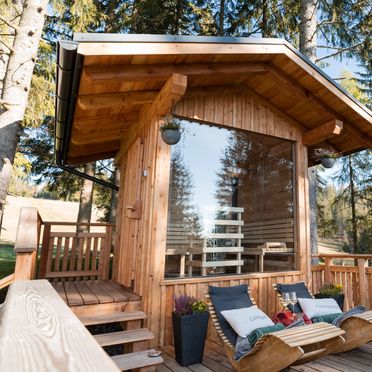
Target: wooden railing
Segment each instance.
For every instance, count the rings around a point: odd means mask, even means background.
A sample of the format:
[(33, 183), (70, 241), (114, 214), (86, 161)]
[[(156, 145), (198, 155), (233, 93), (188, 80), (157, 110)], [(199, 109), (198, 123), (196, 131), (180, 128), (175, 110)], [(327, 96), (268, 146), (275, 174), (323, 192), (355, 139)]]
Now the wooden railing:
[(311, 282), (312, 290), (315, 294), (324, 283), (341, 284), (345, 295), (345, 304), (344, 309), (347, 310), (360, 304), (372, 310), (372, 267), (368, 265), (372, 259), (372, 255), (329, 254), (317, 255), (324, 263), (312, 266), (312, 275)]
[[(36, 208), (21, 208), (15, 244), (16, 261), (14, 273), (0, 280), (0, 289), (6, 287), (16, 280), (34, 279), (36, 274), (37, 259), (40, 245), (40, 259), (38, 265), (38, 277), (56, 281), (88, 279), (110, 279), (110, 270), (112, 255), (112, 238), (115, 225), (102, 223), (90, 223), (50, 222), (42, 220)], [(84, 227), (91, 232), (77, 232), (78, 227)]]
[[(79, 223), (57, 222), (43, 222), (43, 230), (39, 270), (39, 278), (53, 279), (53, 281), (63, 280), (97, 279), (110, 279), (110, 260), (112, 248), (112, 236), (115, 225), (111, 224), (97, 223)], [(77, 232), (77, 228), (83, 226), (90, 230), (96, 228), (101, 231)]]
[(8, 292), (4, 306), (0, 309), (0, 317), (2, 321), (0, 327), (0, 371), (36, 371), (40, 372), (59, 371), (115, 371), (119, 371), (116, 365), (94, 339), (89, 332), (63, 301), (57, 293), (46, 280), (21, 281), (13, 282)]

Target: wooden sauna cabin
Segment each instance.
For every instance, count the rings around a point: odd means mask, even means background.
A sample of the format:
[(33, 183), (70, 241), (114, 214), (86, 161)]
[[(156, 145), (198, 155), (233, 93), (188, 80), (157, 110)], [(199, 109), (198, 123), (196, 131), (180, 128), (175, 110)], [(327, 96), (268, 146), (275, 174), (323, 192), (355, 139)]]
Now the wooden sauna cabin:
[[(75, 34), (73, 42), (58, 42), (58, 68), (55, 147), (57, 163), (66, 168), (101, 159), (114, 158), (121, 174), (112, 279), (140, 296), (142, 309), (147, 315), (147, 327), (155, 334), (154, 346), (172, 344), (171, 314), (175, 295), (186, 294), (202, 298), (208, 285), (228, 286), (247, 282), (260, 308), (270, 315), (280, 308), (271, 284), (303, 279), (311, 284), (309, 229), (309, 214), (308, 167), (316, 163), (312, 156), (314, 148), (328, 147), (344, 155), (372, 147), (372, 113), (284, 40), (276, 39), (262, 39), (141, 35)], [(160, 127), (170, 116), (179, 121), (182, 133), (180, 142), (172, 147), (161, 139)], [(216, 341), (216, 335), (211, 328), (208, 337)]]

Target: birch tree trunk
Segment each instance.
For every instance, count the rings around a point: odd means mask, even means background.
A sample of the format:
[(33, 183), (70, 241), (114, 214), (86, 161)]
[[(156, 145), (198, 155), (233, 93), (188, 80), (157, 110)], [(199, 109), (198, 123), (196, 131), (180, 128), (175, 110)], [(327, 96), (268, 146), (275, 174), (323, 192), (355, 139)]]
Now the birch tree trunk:
[[(93, 198), (93, 182), (87, 179), (83, 179), (83, 183), (82, 188), (80, 195), (78, 216), (77, 218), (77, 222), (89, 223), (91, 221), (91, 217)], [(84, 165), (84, 173), (91, 176), (95, 176), (95, 169), (96, 165), (95, 161)], [(90, 229), (86, 226), (80, 226), (77, 228), (77, 232), (86, 232)]]
[(23, 8), (20, 7), (22, 14), (18, 25), (14, 27), (15, 33), (13, 46), (9, 47), (10, 51), (3, 80), (1, 97), (0, 120), (0, 235), (1, 233), (1, 224), (7, 192), (11, 176), (11, 167), (13, 163), (19, 136), (21, 129), (21, 125), (27, 104), (28, 96), (39, 43), (41, 37), (44, 21), (45, 12), (48, 4), (48, 0), (30, 0), (23, 2)]
[[(317, 28), (317, 0), (301, 0), (300, 21), (300, 51), (313, 62), (315, 63), (316, 58), (317, 38), (316, 32)], [(308, 170), (309, 184), (310, 221), (310, 242), (311, 254), (318, 254), (318, 239), (317, 216), (317, 172), (316, 167), (312, 167)], [(312, 260), (312, 263), (316, 263), (317, 260)]]

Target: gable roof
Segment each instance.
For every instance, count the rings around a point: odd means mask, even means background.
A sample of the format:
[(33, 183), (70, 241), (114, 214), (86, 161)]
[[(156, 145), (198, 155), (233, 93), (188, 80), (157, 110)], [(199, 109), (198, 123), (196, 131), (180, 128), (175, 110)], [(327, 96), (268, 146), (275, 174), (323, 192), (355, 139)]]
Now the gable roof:
[(58, 42), (56, 125), (55, 145), (57, 162), (65, 164), (76, 164), (115, 156), (120, 147), (121, 140), (125, 139), (136, 124), (142, 107), (152, 102), (161, 88), (172, 73), (180, 73), (188, 76), (188, 92), (201, 88), (209, 90), (241, 87), (268, 104), (270, 108), (281, 113), (305, 133), (332, 120), (342, 121), (344, 129), (341, 134), (327, 140), (327, 145), (344, 154), (372, 147), (372, 113), (288, 43), (280, 39), (262, 39), (244, 38), (155, 35), (93, 34), (75, 34), (73, 42)]

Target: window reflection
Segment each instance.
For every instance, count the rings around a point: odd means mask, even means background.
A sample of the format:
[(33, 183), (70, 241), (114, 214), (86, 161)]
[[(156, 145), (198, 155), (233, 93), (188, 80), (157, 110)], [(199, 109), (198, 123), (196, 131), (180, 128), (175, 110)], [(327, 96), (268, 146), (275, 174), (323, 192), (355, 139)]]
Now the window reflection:
[(184, 120), (182, 124), (184, 131), (181, 141), (171, 148), (171, 168), (169, 192), (167, 240), (166, 277), (233, 274), (261, 271), (278, 271), (294, 269), (294, 265), (293, 188), (293, 143), (287, 140), (255, 133), (215, 127)]

